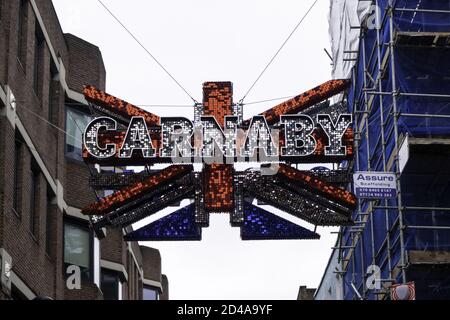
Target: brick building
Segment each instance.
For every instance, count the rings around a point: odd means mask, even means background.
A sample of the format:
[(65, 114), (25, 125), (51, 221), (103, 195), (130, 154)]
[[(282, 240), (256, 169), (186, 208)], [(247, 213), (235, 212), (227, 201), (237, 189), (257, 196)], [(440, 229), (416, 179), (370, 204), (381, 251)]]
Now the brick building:
[[(63, 33), (51, 0), (0, 0), (0, 246), (1, 280), (0, 299), (31, 299), (42, 296), (58, 299), (168, 299), (168, 278), (161, 274), (161, 257), (157, 250), (140, 246), (136, 243), (123, 242), (123, 230), (108, 230), (105, 239), (99, 241), (90, 230), (87, 218), (80, 214), (80, 208), (96, 200), (96, 194), (88, 187), (89, 169), (81, 160), (81, 138), (83, 127), (91, 117), (87, 104), (81, 92), (84, 84), (91, 84), (101, 89), (105, 89), (105, 70), (101, 54), (97, 47), (73, 35)], [(73, 288), (68, 285), (80, 271), (81, 289)]]

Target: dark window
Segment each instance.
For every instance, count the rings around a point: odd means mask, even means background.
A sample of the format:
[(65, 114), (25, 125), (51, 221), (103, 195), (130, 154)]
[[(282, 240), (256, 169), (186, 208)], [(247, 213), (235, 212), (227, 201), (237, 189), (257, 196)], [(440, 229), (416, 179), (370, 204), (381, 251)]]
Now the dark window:
[(56, 203), (56, 197), (53, 192), (53, 191), (49, 185), (47, 183), (47, 189), (46, 210), (46, 215), (47, 213), (46, 220), (46, 252), (50, 257), (51, 255), (51, 251), (52, 247), (51, 244), (51, 240), (53, 236), (52, 220), (54, 216), (53, 214), (55, 209)]
[(82, 142), (84, 130), (92, 119), (90, 115), (77, 110), (73, 108), (67, 107), (66, 110), (66, 155), (71, 158), (82, 161)]
[(26, 62), (27, 32), (28, 0), (20, 0), (19, 10), (18, 41), (18, 57), (23, 66), (25, 67)]
[(51, 79), (49, 89), (49, 93), (48, 116), (48, 120), (53, 124), (58, 124), (58, 117), (60, 90), (60, 85), (57, 68), (55, 64), (51, 61), (50, 67), (50, 71)]
[(13, 207), (16, 213), (19, 215), (21, 214), (21, 206), (22, 184), (22, 151), (22, 143), (19, 137), (16, 135), (15, 147), (14, 162), (14, 182)]
[(35, 94), (39, 97), (41, 96), (42, 88), (42, 83), (44, 68), (44, 55), (45, 39), (43, 33), (37, 20), (36, 19), (35, 26), (35, 45), (34, 50), (33, 83), (33, 87)]
[(37, 234), (37, 229), (39, 210), (39, 181), (40, 173), (38, 169), (36, 168), (36, 164), (33, 163), (30, 174), (30, 222), (29, 220), (30, 226), (30, 230), (34, 236)]
[(143, 289), (143, 300), (158, 300), (158, 291), (156, 288), (148, 286), (144, 286)]
[(118, 300), (119, 298), (119, 284), (120, 280), (118, 275), (116, 272), (105, 269), (101, 269), (101, 288), (105, 300)]
[(83, 280), (91, 281), (93, 276), (92, 270), (93, 270), (92, 260), (93, 248), (93, 238), (88, 226), (80, 222), (80, 223), (69, 221), (65, 221), (64, 228), (64, 259), (65, 271), (69, 266), (74, 265), (80, 267)]
[(136, 284), (136, 270), (134, 260), (132, 255), (129, 251), (128, 256), (128, 299), (131, 300), (136, 300), (137, 285)]
[(17, 300), (21, 301), (21, 300), (25, 301), (30, 300), (14, 285), (12, 285), (11, 288), (11, 300)]
[[(112, 173), (110, 174), (116, 173), (115, 167), (101, 167), (101, 173), (105, 174), (106, 173)], [(103, 197), (106, 197), (113, 194), (116, 191), (114, 190), (106, 189), (104, 190), (103, 191)]]

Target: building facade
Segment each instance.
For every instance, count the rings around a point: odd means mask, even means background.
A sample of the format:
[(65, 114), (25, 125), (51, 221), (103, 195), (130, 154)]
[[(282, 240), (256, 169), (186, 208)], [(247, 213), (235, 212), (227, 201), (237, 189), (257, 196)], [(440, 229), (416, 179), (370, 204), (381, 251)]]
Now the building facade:
[(450, 21), (450, 1), (404, 0), (345, 1), (331, 0), (330, 27), (334, 65), (333, 73), (336, 78), (351, 78), (352, 84), (345, 98), (350, 112), (354, 113), (355, 147), (357, 151), (354, 161), (344, 165), (351, 172), (389, 172), (395, 174), (397, 191), (392, 199), (360, 199), (358, 208), (353, 215), (355, 226), (341, 228), (337, 244), (316, 295), (316, 299), (361, 299), (380, 300), (397, 298), (391, 291), (398, 285), (415, 286), (415, 299), (450, 299), (450, 249), (449, 190), (450, 172), (448, 166), (450, 159)]
[(103, 195), (95, 193), (88, 185), (91, 169), (81, 161), (81, 138), (84, 127), (92, 117), (87, 103), (81, 93), (84, 85), (90, 84), (104, 90), (106, 73), (99, 48), (73, 35), (63, 33), (51, 0), (20, 0), (14, 1), (0, 0), (0, 242), (1, 284), (0, 299), (33, 299), (37, 297), (48, 297), (54, 299), (168, 299), (168, 278), (161, 274), (161, 259), (159, 251), (123, 241), (123, 230), (108, 230), (105, 239), (99, 241), (89, 227), (89, 220), (80, 213), (80, 209)]

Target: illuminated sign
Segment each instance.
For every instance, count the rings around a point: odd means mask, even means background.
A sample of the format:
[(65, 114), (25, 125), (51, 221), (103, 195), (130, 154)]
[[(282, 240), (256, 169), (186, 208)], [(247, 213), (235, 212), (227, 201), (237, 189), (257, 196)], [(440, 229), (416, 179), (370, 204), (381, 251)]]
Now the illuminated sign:
[[(181, 118), (161, 118), (161, 148), (157, 151), (154, 146), (147, 126), (144, 117), (132, 117), (120, 147), (113, 143), (101, 143), (99, 137), (100, 133), (117, 134), (117, 121), (111, 118), (105, 117), (96, 118), (88, 125), (84, 134), (85, 148), (90, 155), (100, 160), (115, 157), (122, 159), (131, 159), (137, 152), (143, 159), (159, 158), (172, 158), (176, 163), (176, 159), (207, 158), (234, 158), (244, 159), (248, 161), (262, 159), (276, 159), (280, 156), (285, 157), (306, 157), (315, 153), (318, 147), (317, 142), (313, 134), (318, 125), (328, 137), (328, 143), (324, 145), (325, 151), (324, 156), (347, 156), (347, 150), (342, 141), (345, 133), (351, 124), (352, 118), (351, 114), (341, 114), (336, 121), (332, 120), (330, 115), (324, 115), (318, 114), (315, 123), (313, 119), (307, 115), (290, 115), (281, 117), (281, 123), (284, 127), (284, 140), (281, 149), (275, 145), (273, 131), (268, 125), (263, 116), (254, 116), (248, 129), (242, 146), (238, 147), (238, 118), (234, 116), (226, 116), (223, 121), (225, 128), (221, 128), (214, 117), (208, 116), (201, 116), (199, 124), (193, 124), (189, 119)], [(191, 141), (201, 141), (201, 147), (194, 146)], [(223, 163), (218, 160), (213, 163)], [(194, 128), (200, 129), (194, 132)]]
[[(125, 239), (130, 241), (161, 240), (200, 240), (202, 228), (208, 227), (210, 213), (227, 213), (230, 217), (230, 225), (241, 228), (241, 239), (246, 240), (285, 239), (318, 239), (319, 235), (314, 232), (271, 213), (269, 209), (256, 206), (254, 201), (280, 209), (315, 226), (339, 226), (352, 224), (351, 215), (357, 204), (355, 196), (344, 188), (344, 183), (351, 182), (344, 173), (321, 168), (317, 170), (303, 171), (293, 168), (293, 164), (338, 162), (351, 159), (354, 153), (353, 144), (352, 116), (346, 113), (344, 103), (331, 104), (328, 99), (346, 89), (349, 84), (347, 80), (332, 80), (276, 106), (250, 119), (243, 120), (243, 105), (233, 103), (233, 88), (231, 82), (208, 82), (203, 85), (203, 102), (194, 106), (194, 119), (160, 117), (90, 86), (85, 88), (84, 94), (92, 109), (101, 114), (88, 125), (84, 133), (83, 158), (86, 163), (110, 166), (147, 166), (143, 172), (96, 173), (91, 177), (90, 184), (93, 188), (117, 191), (83, 209), (82, 213), (90, 216), (94, 230), (100, 235), (104, 227), (125, 227), (152, 215), (169, 206), (177, 205), (184, 199), (190, 200), (190, 204), (140, 229), (126, 235)], [(257, 169), (240, 169), (235, 165), (242, 162), (252, 163)], [(164, 170), (151, 170), (156, 163), (169, 164)], [(201, 167), (194, 170), (194, 164)]]

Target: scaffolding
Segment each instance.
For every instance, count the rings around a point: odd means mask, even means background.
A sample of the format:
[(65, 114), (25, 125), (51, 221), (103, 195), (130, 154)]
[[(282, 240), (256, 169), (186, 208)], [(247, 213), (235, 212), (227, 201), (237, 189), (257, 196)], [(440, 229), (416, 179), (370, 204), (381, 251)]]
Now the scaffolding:
[[(344, 61), (353, 61), (352, 86), (346, 97), (349, 109), (354, 115), (355, 145), (356, 154), (354, 161), (344, 164), (350, 172), (367, 171), (392, 172), (396, 175), (397, 195), (394, 199), (376, 200), (359, 200), (358, 208), (353, 215), (355, 226), (341, 228), (337, 244), (339, 269), (335, 271), (342, 278), (344, 299), (389, 299), (391, 284), (415, 281), (418, 299), (450, 297), (450, 290), (442, 284), (449, 279), (450, 226), (449, 171), (446, 165), (450, 157), (450, 1), (414, 0), (374, 0), (376, 23), (373, 28), (368, 27), (366, 18), (360, 28), (359, 49), (346, 51)], [(381, 269), (381, 289), (367, 288), (367, 268), (373, 264)], [(422, 269), (416, 265), (436, 264), (439, 259), (439, 269)], [(429, 281), (422, 278), (427, 273)], [(435, 257), (438, 251), (441, 257)]]

